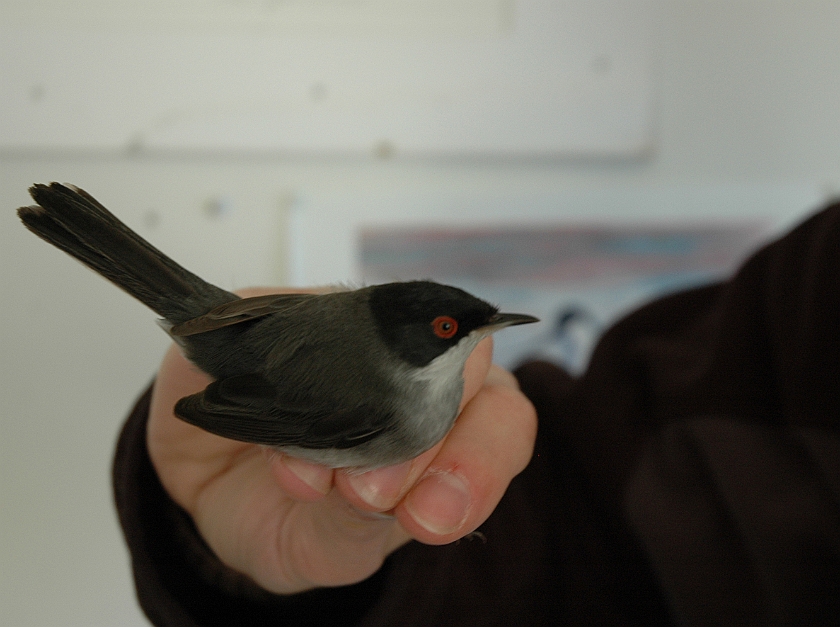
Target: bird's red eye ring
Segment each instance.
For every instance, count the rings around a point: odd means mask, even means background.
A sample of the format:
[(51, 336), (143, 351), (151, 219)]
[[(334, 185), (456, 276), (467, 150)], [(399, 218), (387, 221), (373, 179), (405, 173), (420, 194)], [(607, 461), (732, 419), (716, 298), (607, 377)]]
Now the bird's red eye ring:
[(457, 332), (458, 328), (458, 324), (456, 320), (449, 316), (439, 316), (433, 320), (432, 324), (433, 330), (436, 336), (442, 339), (451, 339)]

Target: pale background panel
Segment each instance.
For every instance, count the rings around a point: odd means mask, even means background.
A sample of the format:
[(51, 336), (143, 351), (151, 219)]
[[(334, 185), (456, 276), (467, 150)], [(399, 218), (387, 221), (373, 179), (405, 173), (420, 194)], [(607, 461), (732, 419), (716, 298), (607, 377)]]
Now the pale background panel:
[[(13, 1), (7, 9), (16, 27), (6, 28), (1, 41), (9, 60), (2, 75), (5, 115), (0, 125), (1, 144), (14, 147), (223, 149), (350, 154), (571, 154), (628, 156), (651, 149), (651, 84), (652, 6), (650, 2), (558, 2), (550, 0), (457, 0), (421, 2), (382, 0), (282, 2), (227, 2), (200, 0), (183, 3), (137, 0), (127, 7), (97, 0), (63, 3), (50, 0)], [(49, 46), (30, 46), (47, 38)]]

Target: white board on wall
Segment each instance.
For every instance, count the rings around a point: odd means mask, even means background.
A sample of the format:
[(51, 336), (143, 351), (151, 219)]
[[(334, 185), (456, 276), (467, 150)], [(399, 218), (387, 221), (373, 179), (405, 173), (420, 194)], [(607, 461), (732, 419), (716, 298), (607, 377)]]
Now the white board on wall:
[(7, 0), (0, 9), (0, 150), (89, 150), (158, 149), (364, 155), (571, 155), (634, 157), (652, 148), (651, 8), (649, 0), (615, 3), (608, 0), (431, 0), (425, 3), (389, 0), (192, 0), (176, 3), (153, 0), (116, 3), (99, 0)]

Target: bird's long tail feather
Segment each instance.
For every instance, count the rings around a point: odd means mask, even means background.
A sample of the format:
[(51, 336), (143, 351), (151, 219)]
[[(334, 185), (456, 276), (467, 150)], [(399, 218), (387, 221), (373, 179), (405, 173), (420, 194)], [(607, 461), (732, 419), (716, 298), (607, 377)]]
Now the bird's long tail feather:
[(213, 307), (238, 297), (201, 279), (170, 259), (125, 225), (90, 195), (78, 188), (53, 183), (49, 185), (37, 184), (30, 188), (30, 193), (38, 205), (18, 208), (18, 215), (28, 229), (43, 239), (71, 255), (108, 279), (172, 323), (177, 324), (202, 314)]

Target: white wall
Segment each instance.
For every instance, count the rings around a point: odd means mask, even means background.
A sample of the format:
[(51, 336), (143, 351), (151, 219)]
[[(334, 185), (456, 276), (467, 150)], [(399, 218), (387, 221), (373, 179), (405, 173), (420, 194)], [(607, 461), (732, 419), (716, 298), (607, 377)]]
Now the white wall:
[[(68, 181), (84, 187), (177, 260), (226, 288), (285, 280), (313, 282), (353, 278), (353, 225), (374, 222), (567, 220), (673, 221), (764, 216), (780, 227), (792, 223), (840, 188), (840, 48), (837, 44), (840, 4), (829, 0), (735, 0), (716, 1), (657, 2), (653, 44), (654, 152), (636, 159), (374, 159), (90, 153), (3, 152), (0, 161), (0, 251), (0, 356), (0, 625), (144, 625), (134, 601), (127, 560), (112, 508), (108, 476), (114, 438), (129, 404), (153, 374), (166, 341), (149, 312), (98, 277), (32, 237), (17, 222), (12, 209), (27, 202), (26, 188), (35, 181)], [(290, 222), (303, 239), (291, 263), (285, 234)], [(50, 45), (33, 34), (33, 45)]]
[[(0, 25), (0, 51), (6, 48), (12, 61), (0, 67), (0, 102), (7, 113), (0, 121), (0, 146), (52, 148), (202, 148), (366, 155), (372, 152), (406, 154), (541, 153), (631, 154), (650, 148), (650, 53), (652, 5), (646, 1), (616, 3), (609, 0), (426, 0), (422, 2), (309, 0), (288, 2), (195, 0), (135, 0), (129, 4), (95, 0), (12, 0)], [(33, 31), (50, 46), (31, 46)]]

